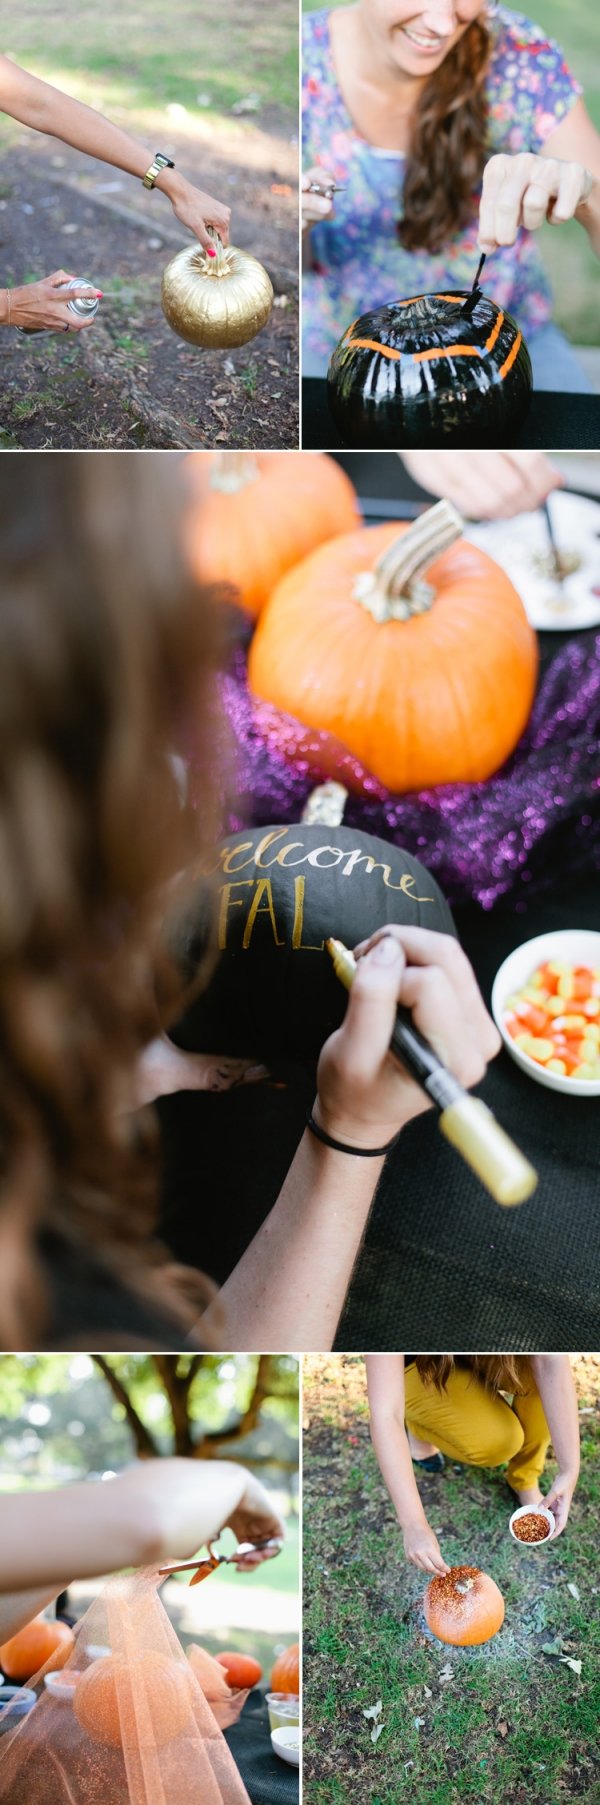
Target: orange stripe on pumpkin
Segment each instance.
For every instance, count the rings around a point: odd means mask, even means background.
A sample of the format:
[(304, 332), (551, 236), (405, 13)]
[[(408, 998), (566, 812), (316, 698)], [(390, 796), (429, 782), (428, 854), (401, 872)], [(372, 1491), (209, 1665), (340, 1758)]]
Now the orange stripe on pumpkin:
[(494, 348), (500, 333), (505, 317), (504, 312), (500, 311), (491, 333), (486, 342), (485, 349), (489, 352)]
[(510, 352), (499, 371), (499, 376), (502, 381), (512, 367), (518, 355), (522, 342), (522, 333), (519, 332)]
[(430, 361), (457, 356), (471, 356), (479, 358), (482, 354), (480, 349), (472, 345), (455, 345), (448, 349), (438, 348), (432, 348), (420, 353), (414, 353), (413, 362)]
[(365, 348), (373, 350), (385, 357), (392, 360), (400, 360), (402, 355), (400, 351), (384, 346), (376, 341), (369, 339), (346, 339), (347, 346), (351, 348)]

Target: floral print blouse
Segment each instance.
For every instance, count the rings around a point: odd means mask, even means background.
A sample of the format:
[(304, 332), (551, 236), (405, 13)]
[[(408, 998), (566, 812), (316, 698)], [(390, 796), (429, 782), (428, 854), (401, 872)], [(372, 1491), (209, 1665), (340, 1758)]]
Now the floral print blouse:
[[(305, 358), (309, 372), (324, 371), (343, 330), (360, 314), (412, 293), (471, 287), (478, 261), (476, 204), (471, 224), (457, 232), (442, 253), (405, 251), (397, 239), (396, 226), (401, 214), (404, 155), (374, 147), (356, 130), (338, 87), (329, 34), (330, 13), (326, 9), (307, 15), (304, 25), (303, 78), (303, 167), (322, 164), (344, 188), (335, 197), (335, 217), (311, 230), (309, 262), (303, 281), (303, 315)], [(488, 77), (489, 119), (489, 154), (539, 151), (582, 92), (557, 45), (524, 15), (498, 5), (487, 16), (493, 46)], [(526, 336), (550, 320), (553, 297), (534, 236), (521, 228), (515, 245), (499, 249), (488, 261), (486, 275), (493, 300), (516, 317)]]

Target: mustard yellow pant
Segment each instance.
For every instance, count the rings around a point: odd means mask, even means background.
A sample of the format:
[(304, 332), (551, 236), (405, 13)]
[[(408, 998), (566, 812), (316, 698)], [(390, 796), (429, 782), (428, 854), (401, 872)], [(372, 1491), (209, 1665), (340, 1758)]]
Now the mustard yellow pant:
[(515, 1491), (530, 1489), (538, 1483), (544, 1467), (550, 1436), (541, 1400), (530, 1370), (528, 1376), (526, 1393), (515, 1397), (511, 1406), (501, 1395), (490, 1392), (467, 1366), (455, 1366), (445, 1387), (441, 1392), (433, 1384), (424, 1384), (414, 1363), (407, 1369), (405, 1379), (405, 1411), (407, 1426), (417, 1438), (435, 1443), (442, 1453), (454, 1461), (486, 1467), (508, 1464), (507, 1480)]

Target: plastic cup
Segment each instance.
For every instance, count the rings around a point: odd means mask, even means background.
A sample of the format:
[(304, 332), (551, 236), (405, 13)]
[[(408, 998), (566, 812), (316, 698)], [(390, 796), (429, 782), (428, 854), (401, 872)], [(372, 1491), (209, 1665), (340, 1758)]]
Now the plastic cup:
[(293, 1728), (299, 1725), (299, 1695), (272, 1692), (265, 1694), (271, 1732), (281, 1728)]

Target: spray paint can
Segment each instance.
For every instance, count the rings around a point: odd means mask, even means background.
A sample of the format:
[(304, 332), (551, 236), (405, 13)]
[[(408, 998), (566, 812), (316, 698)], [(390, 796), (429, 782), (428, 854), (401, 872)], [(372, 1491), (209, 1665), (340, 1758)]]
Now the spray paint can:
[[(56, 286), (56, 294), (62, 294), (70, 290), (74, 290), (72, 298), (67, 305), (67, 311), (79, 317), (92, 318), (98, 312), (99, 300), (95, 291), (95, 285), (82, 278), (73, 278)], [(30, 328), (16, 327), (23, 335), (36, 335), (41, 332), (49, 332), (59, 330), (59, 328)]]

